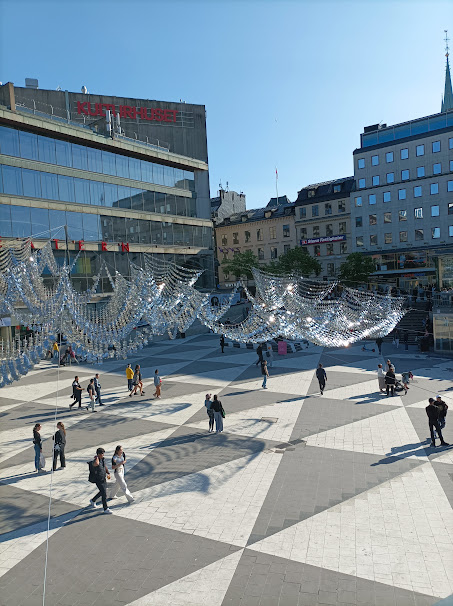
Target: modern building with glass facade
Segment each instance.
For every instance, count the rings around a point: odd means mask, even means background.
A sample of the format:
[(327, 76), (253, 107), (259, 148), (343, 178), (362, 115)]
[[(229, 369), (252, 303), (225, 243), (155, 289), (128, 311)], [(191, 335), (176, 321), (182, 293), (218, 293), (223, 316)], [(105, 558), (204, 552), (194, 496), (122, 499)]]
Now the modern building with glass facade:
[[(97, 274), (103, 259), (111, 272), (118, 271), (127, 277), (131, 262), (141, 266), (145, 252), (187, 267), (206, 269), (198, 285), (210, 288), (215, 285), (206, 136), (205, 106), (112, 97), (15, 87), (9, 83), (0, 88), (0, 236), (2, 240), (31, 237), (34, 247), (39, 248), (51, 238), (56, 257), (63, 262), (66, 255), (65, 226), (67, 227), (69, 257), (79, 256), (73, 272), (74, 285), (82, 290), (90, 286), (92, 276)], [(107, 293), (111, 288), (107, 277), (102, 283), (102, 290)]]

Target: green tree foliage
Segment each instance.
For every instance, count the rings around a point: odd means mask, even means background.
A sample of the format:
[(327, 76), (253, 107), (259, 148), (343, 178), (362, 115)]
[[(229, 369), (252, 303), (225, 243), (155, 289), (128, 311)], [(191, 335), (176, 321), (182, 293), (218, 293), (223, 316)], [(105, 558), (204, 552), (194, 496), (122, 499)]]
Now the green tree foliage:
[(295, 272), (307, 277), (313, 274), (317, 276), (321, 273), (322, 267), (319, 261), (309, 255), (306, 248), (298, 247), (291, 249), (279, 257), (277, 261), (273, 261), (269, 264), (263, 267), (264, 270), (274, 274), (280, 275)]
[(230, 259), (227, 258), (222, 260), (221, 265), (226, 275), (232, 274), (238, 279), (243, 276), (247, 277), (249, 279), (253, 279), (252, 268), (259, 267), (259, 262), (257, 256), (250, 250), (241, 253), (237, 253)]
[(359, 252), (355, 252), (348, 255), (345, 262), (341, 263), (339, 278), (347, 286), (355, 286), (355, 285), (367, 283), (371, 274), (376, 271), (376, 267), (372, 258)]

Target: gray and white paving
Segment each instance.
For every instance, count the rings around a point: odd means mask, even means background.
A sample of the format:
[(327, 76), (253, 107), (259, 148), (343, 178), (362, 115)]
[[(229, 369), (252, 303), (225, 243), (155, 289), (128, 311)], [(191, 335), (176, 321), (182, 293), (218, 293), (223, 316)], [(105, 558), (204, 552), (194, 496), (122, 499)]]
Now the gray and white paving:
[[(98, 367), (83, 365), (58, 369), (46, 362), (0, 393), (0, 606), (42, 606), (46, 549), (47, 559), (46, 606), (316, 606), (320, 605), (431, 606), (453, 595), (453, 448), (431, 448), (425, 407), (428, 397), (439, 394), (453, 405), (452, 361), (384, 345), (384, 359), (390, 357), (398, 372), (411, 369), (416, 377), (407, 394), (388, 398), (378, 390), (376, 364), (383, 359), (357, 345), (346, 349), (324, 349), (314, 346), (283, 356), (274, 355), (267, 390), (263, 390), (254, 350), (228, 347), (222, 356), (216, 336), (201, 335), (181, 340), (160, 342), (145, 349), (130, 363), (141, 363), (146, 395), (128, 398), (124, 363), (114, 360)], [(121, 443), (127, 455), (126, 479), (136, 501), (129, 505), (124, 496), (110, 502), (112, 517), (87, 507), (95, 487), (89, 483), (87, 462), (101, 445), (109, 459), (116, 445)], [(31, 428), (40, 421), (49, 471), (56, 412), (67, 428), (66, 469), (35, 475)], [(69, 408), (72, 378), (78, 373), (84, 388), (95, 372), (100, 372), (104, 405), (93, 414)], [(209, 433), (204, 403), (205, 393), (218, 394), (226, 411), (223, 434)], [(314, 369), (322, 361), (329, 377), (324, 395), (320, 395)], [(162, 399), (154, 400), (152, 378), (156, 367), (163, 378)], [(444, 438), (453, 443), (448, 415)], [(50, 494), (50, 527), (47, 533)]]

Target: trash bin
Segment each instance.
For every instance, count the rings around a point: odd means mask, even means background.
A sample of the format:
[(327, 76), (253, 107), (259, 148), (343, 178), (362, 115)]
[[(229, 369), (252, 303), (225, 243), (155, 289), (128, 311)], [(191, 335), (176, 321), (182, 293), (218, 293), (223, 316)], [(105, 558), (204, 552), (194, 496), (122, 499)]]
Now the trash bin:
[(286, 341), (282, 341), (284, 340), (278, 342), (278, 354), (281, 355), (286, 355), (287, 353), (287, 345)]

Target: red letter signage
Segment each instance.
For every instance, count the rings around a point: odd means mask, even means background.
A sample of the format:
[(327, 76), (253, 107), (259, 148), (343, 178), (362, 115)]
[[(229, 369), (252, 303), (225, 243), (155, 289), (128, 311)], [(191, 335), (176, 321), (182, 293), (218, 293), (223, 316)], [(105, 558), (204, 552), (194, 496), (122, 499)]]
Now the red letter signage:
[(129, 252), (129, 243), (123, 243), (122, 241), (121, 246), (122, 252)]
[(58, 244), (59, 240), (57, 239), (53, 239), (53, 241), (55, 244), (55, 249), (58, 250), (59, 248)]
[(101, 244), (101, 251), (107, 251), (107, 243), (104, 241), (102, 241)]
[(78, 248), (79, 252), (81, 250), (85, 250), (84, 247), (84, 240), (79, 240), (78, 243)]

